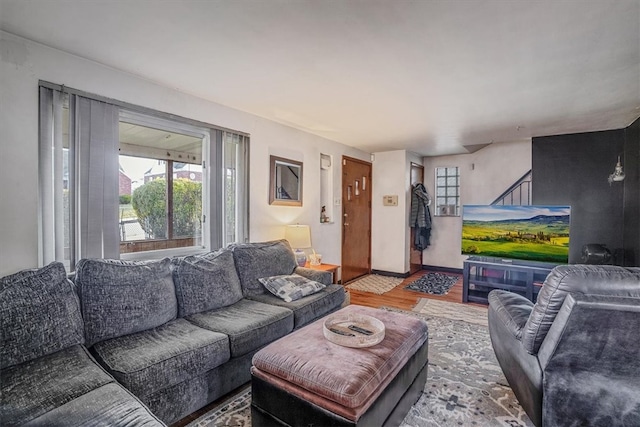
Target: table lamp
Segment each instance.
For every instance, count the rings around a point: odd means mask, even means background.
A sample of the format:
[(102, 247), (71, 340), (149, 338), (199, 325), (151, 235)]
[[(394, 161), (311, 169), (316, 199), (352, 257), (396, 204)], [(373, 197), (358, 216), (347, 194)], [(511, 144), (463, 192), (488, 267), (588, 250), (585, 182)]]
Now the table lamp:
[(305, 253), (302, 249), (311, 247), (310, 227), (307, 225), (289, 225), (285, 227), (285, 238), (294, 250), (296, 261), (299, 266), (304, 266), (307, 260), (307, 257)]

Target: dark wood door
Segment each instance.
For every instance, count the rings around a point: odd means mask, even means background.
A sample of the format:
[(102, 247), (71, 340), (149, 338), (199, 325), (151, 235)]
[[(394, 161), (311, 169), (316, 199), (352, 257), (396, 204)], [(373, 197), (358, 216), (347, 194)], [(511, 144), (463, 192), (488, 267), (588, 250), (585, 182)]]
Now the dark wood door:
[[(410, 269), (409, 273), (412, 274), (422, 269), (423, 260), (422, 256), (423, 254), (421, 250), (416, 250), (414, 246), (415, 236), (415, 228), (411, 228), (409, 246), (410, 244)], [(424, 166), (412, 162), (410, 169), (410, 177), (411, 187), (417, 183), (424, 183)]]
[(371, 163), (349, 157), (343, 156), (342, 170), (343, 174), (342, 185), (342, 225), (342, 284), (371, 272), (371, 184), (372, 167)]

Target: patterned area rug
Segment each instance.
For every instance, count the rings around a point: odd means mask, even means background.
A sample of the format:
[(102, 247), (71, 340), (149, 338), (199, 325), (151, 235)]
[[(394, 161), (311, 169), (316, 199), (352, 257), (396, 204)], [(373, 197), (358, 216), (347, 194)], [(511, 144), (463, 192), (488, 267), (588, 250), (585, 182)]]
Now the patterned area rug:
[(371, 274), (350, 283), (346, 287), (347, 289), (368, 292), (380, 295), (385, 293), (391, 290), (401, 283), (405, 279), (401, 278)]
[(450, 289), (461, 277), (434, 272), (429, 272), (415, 281), (406, 286), (405, 289), (426, 293), (438, 295), (442, 295), (447, 294)]
[(424, 298), (420, 298), (417, 304), (411, 311), (422, 314), (428, 317), (433, 316), (442, 317), (453, 320), (458, 320), (483, 326), (488, 328), (488, 310), (486, 307), (474, 306), (466, 304), (451, 303), (434, 299)]
[[(469, 311), (469, 319), (477, 317), (486, 319), (487, 309), (452, 303), (430, 301), (410, 312), (388, 307), (383, 309), (404, 313), (425, 319), (429, 326), (429, 359), (428, 377), (423, 394), (412, 407), (400, 427), (414, 427), (437, 426), (442, 427), (475, 426), (502, 426), (506, 427), (533, 426), (515, 398), (505, 379), (493, 353), (487, 328), (477, 320), (471, 322), (446, 318), (451, 313)], [(250, 415), (251, 388), (247, 386), (235, 396), (193, 422), (187, 427), (251, 426)]]

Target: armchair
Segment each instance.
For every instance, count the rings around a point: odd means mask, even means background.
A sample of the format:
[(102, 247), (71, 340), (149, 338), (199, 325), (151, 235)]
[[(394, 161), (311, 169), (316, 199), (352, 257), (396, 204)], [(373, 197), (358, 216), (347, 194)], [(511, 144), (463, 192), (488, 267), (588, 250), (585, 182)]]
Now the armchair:
[(489, 332), (496, 357), (515, 395), (529, 417), (536, 426), (586, 425), (629, 426), (640, 426), (640, 268), (626, 268), (614, 266), (566, 265), (554, 268), (545, 281), (535, 304), (520, 295), (501, 290), (494, 290), (489, 295)]

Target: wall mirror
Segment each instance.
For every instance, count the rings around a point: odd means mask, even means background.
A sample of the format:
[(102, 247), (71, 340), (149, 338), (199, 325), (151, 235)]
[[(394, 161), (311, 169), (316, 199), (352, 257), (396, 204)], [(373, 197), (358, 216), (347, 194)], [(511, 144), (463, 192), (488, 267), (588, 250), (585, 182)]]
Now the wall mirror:
[(269, 202), (271, 205), (302, 206), (302, 191), (303, 163), (296, 161), (275, 156), (270, 156), (270, 173)]

